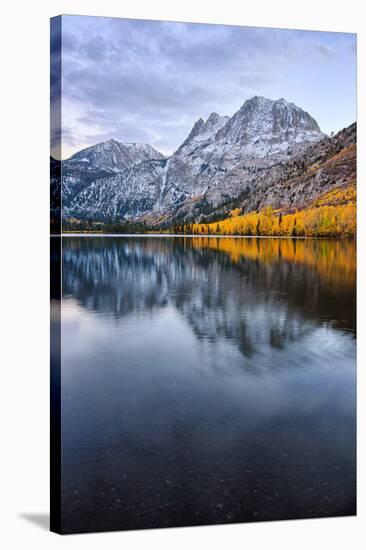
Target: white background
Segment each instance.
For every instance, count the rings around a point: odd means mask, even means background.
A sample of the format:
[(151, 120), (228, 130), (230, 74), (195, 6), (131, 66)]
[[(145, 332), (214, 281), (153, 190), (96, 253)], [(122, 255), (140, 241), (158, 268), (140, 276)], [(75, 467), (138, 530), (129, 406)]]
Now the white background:
[[(43, 548), (134, 548), (168, 549), (242, 547), (293, 549), (358, 549), (364, 547), (366, 515), (365, 406), (365, 330), (363, 326), (365, 306), (365, 236), (366, 232), (365, 181), (366, 37), (366, 18), (361, 1), (313, 0), (285, 0), (238, 2), (227, 0), (214, 5), (212, 0), (187, 0), (178, 2), (163, 0), (123, 2), (108, 0), (56, 0), (37, 2), (10, 0), (2, 4), (0, 37), (2, 61), (0, 67), (1, 84), (0, 119), (1, 152), (0, 201), (1, 350), (0, 515), (0, 541), (4, 549), (28, 547)], [(357, 518), (324, 519), (225, 526), (85, 535), (61, 536), (48, 532), (46, 516), (48, 512), (49, 430), (48, 254), (49, 86), (49, 17), (64, 13), (145, 18), (325, 30), (358, 32), (358, 143), (359, 147), (358, 200), (359, 228), (358, 232), (359, 268), (358, 286), (359, 332), (359, 426), (359, 497)]]

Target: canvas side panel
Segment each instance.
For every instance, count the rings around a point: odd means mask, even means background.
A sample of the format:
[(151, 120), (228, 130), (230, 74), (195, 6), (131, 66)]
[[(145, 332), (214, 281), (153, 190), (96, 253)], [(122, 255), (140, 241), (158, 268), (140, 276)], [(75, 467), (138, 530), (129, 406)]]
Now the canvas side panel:
[(61, 252), (62, 248), (61, 237), (61, 57), (62, 35), (61, 30), (62, 20), (60, 16), (51, 19), (50, 26), (50, 166), (50, 530), (61, 533), (61, 266)]
[(51, 18), (50, 31), (50, 233), (59, 235), (61, 232), (61, 209), (62, 205), (61, 188), (61, 91), (62, 84), (61, 77), (62, 57), (61, 53), (62, 41), (62, 17)]

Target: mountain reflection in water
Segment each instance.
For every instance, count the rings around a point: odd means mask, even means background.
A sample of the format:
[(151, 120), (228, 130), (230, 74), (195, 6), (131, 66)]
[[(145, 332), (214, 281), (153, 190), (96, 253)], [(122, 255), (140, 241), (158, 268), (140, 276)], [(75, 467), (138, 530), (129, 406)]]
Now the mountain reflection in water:
[(62, 369), (64, 490), (65, 530), (103, 530), (355, 514), (355, 247), (352, 241), (183, 237), (65, 237), (63, 241)]

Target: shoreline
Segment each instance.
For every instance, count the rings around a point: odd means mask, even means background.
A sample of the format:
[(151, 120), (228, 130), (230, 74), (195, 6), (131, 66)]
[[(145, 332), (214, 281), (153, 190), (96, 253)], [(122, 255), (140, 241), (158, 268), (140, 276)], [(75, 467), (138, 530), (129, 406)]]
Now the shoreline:
[(173, 237), (188, 238), (206, 238), (213, 239), (222, 238), (245, 239), (270, 239), (305, 240), (342, 240), (344, 239), (356, 241), (356, 236), (296, 236), (256, 235), (229, 235), (231, 234), (221, 235), (193, 234), (155, 233), (113, 233), (77, 232), (65, 232), (67, 233), (53, 234), (49, 235), (52, 237), (129, 237), (150, 237), (169, 238)]

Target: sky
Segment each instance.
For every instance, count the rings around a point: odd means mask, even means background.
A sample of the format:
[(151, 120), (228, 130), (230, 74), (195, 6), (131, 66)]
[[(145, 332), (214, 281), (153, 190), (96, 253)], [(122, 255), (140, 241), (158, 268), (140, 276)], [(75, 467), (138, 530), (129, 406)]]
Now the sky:
[[(58, 61), (62, 62), (62, 92), (61, 96), (55, 78), (51, 80), (51, 152), (57, 157), (67, 158), (73, 153), (86, 147), (112, 138), (120, 141), (148, 143), (166, 155), (173, 153), (186, 138), (196, 120), (200, 118), (207, 119), (211, 112), (232, 116), (246, 100), (255, 95), (276, 99), (283, 97), (311, 114), (325, 133), (335, 132), (356, 121), (356, 35), (348, 33), (320, 32), (274, 29), (78, 16), (62, 16), (61, 30), (56, 24), (51, 35), (51, 75), (57, 75)], [(61, 104), (62, 126), (58, 123)]]

